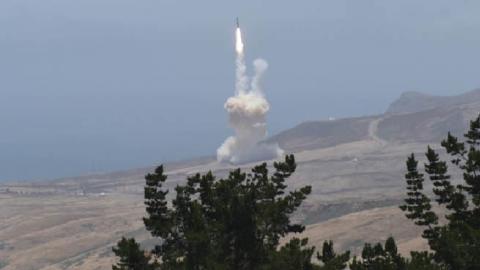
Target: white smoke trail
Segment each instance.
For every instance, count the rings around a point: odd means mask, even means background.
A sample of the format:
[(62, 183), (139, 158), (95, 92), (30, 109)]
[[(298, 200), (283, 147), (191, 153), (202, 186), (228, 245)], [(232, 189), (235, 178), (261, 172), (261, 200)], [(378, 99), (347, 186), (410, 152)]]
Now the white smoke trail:
[(263, 59), (257, 59), (253, 62), (255, 74), (253, 78), (252, 79), (251, 86), (251, 90), (256, 93), (261, 94), (262, 94), (261, 84), (260, 86), (261, 79), (268, 67), (268, 63)]
[(243, 52), (239, 52), (241, 53), (237, 53), (236, 66), (236, 77), (235, 94), (238, 94), (247, 92), (248, 88), (248, 78), (246, 74), (246, 66), (244, 60), (244, 56)]
[(283, 150), (279, 148), (277, 144), (268, 144), (263, 142), (267, 135), (266, 122), (266, 114), (269, 109), (269, 103), (265, 98), (260, 84), (262, 76), (268, 67), (268, 63), (262, 59), (258, 59), (253, 62), (255, 74), (252, 78), (250, 88), (248, 86), (249, 77), (246, 74), (246, 66), (244, 60), (243, 45), (240, 31), (237, 27), (236, 38), (237, 38), (236, 49), (237, 53), (236, 66), (236, 87), (235, 96), (229, 98), (226, 102), (224, 106), (228, 113), (230, 126), (235, 130), (235, 136), (228, 137), (225, 141), (217, 150), (217, 160), (220, 162), (229, 162), (235, 164), (275, 158), (283, 154)]

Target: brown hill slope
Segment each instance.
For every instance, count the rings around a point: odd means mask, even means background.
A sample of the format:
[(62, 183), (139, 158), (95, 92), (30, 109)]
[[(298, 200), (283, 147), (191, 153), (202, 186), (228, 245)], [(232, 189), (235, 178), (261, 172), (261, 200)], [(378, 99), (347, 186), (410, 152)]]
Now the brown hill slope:
[(368, 117), (350, 118), (328, 121), (312, 121), (303, 123), (291, 129), (286, 130), (272, 137), (268, 141), (275, 142), (288, 151), (292, 152), (330, 147), (344, 143), (364, 140), (370, 137), (376, 140), (403, 143), (409, 142), (438, 143), (449, 131), (457, 135), (462, 135), (464, 130), (468, 127), (469, 121), (478, 116), (480, 109), (480, 89), (456, 96), (434, 96), (413, 92), (404, 93), (390, 105), (386, 113), (381, 115)]
[(359, 118), (351, 118), (335, 120), (311, 121), (302, 123), (291, 129), (289, 129), (274, 136), (267, 140), (269, 142), (277, 142), (281, 148), (290, 151), (298, 151), (311, 149), (324, 148), (350, 142), (362, 140), (368, 138), (368, 128), (370, 123), (375, 117), (361, 117)]

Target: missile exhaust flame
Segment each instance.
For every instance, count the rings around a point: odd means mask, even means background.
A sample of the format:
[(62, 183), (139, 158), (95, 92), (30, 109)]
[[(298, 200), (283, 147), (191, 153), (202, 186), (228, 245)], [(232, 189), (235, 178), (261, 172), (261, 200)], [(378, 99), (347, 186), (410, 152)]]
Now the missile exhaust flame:
[(244, 45), (242, 40), (242, 36), (240, 27), (237, 27), (236, 30), (235, 39), (236, 37), (236, 42), (235, 46), (237, 54), (243, 54)]

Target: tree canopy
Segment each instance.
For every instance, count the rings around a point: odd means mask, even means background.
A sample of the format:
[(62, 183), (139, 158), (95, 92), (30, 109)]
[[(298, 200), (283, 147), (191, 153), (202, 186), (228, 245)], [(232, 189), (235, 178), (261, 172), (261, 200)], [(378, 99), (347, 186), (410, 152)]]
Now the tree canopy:
[(466, 141), (461, 141), (449, 132), (446, 139), (442, 141), (441, 145), (450, 158), (450, 162), (462, 172), (462, 179), (454, 182), (448, 172), (447, 162), (440, 160), (438, 153), (429, 146), (425, 155), (428, 162), (424, 164), (425, 172), (432, 183), (433, 187), (432, 191), (434, 200), (437, 206), (444, 208), (446, 222), (442, 224), (438, 221), (440, 214), (432, 211), (431, 200), (424, 191), (423, 178), (417, 167), (418, 163), (413, 153), (407, 160), (407, 173), (405, 177), (407, 182), (407, 198), (401, 208), (409, 219), (414, 221), (416, 225), (424, 227), (423, 237), (427, 240), (432, 251), (431, 256), (439, 266), (446, 269), (465, 270), (480, 269), (480, 127), (480, 116), (470, 122), (470, 128), (464, 136)]
[(285, 246), (278, 250), (280, 239), (290, 233), (301, 233), (305, 226), (291, 222), (290, 217), (306, 198), (311, 191), (311, 186), (306, 186), (297, 190), (287, 191), (286, 180), (297, 170), (294, 155), (287, 155), (284, 161), (273, 163), (274, 172), (270, 174), (266, 162), (254, 167), (247, 173), (238, 169), (232, 170), (226, 178), (217, 178), (210, 172), (190, 176), (184, 185), (178, 185), (175, 189), (175, 196), (168, 202), (168, 191), (163, 187), (168, 178), (164, 173), (163, 166), (159, 166), (154, 173), (146, 175), (145, 202), (147, 215), (144, 219), (145, 226), (151, 235), (160, 239), (162, 243), (155, 247), (152, 253), (159, 261), (162, 269), (273, 269), (271, 265), (281, 263), (283, 257), (296, 257), (295, 261), (285, 260), (283, 262), (294, 265), (292, 269), (311, 269), (311, 257), (314, 251), (306, 246), (306, 241), (294, 238)]

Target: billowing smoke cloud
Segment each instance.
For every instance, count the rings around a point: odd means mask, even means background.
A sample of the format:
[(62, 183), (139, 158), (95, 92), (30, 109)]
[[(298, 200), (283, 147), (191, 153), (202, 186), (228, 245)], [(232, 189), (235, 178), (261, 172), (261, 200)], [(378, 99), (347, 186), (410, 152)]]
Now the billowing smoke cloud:
[(269, 104), (264, 95), (260, 85), (262, 75), (268, 67), (267, 61), (260, 59), (256, 59), (253, 63), (255, 72), (250, 85), (248, 85), (249, 79), (246, 73), (246, 66), (244, 61), (243, 46), (239, 32), (239, 28), (237, 31), (236, 90), (235, 96), (229, 98), (226, 102), (224, 106), (229, 115), (229, 124), (234, 129), (235, 135), (228, 138), (217, 150), (217, 159), (219, 162), (242, 163), (275, 158), (283, 154), (283, 150), (279, 148), (277, 144), (268, 144), (262, 141), (267, 137), (266, 120), (266, 115), (269, 110)]

